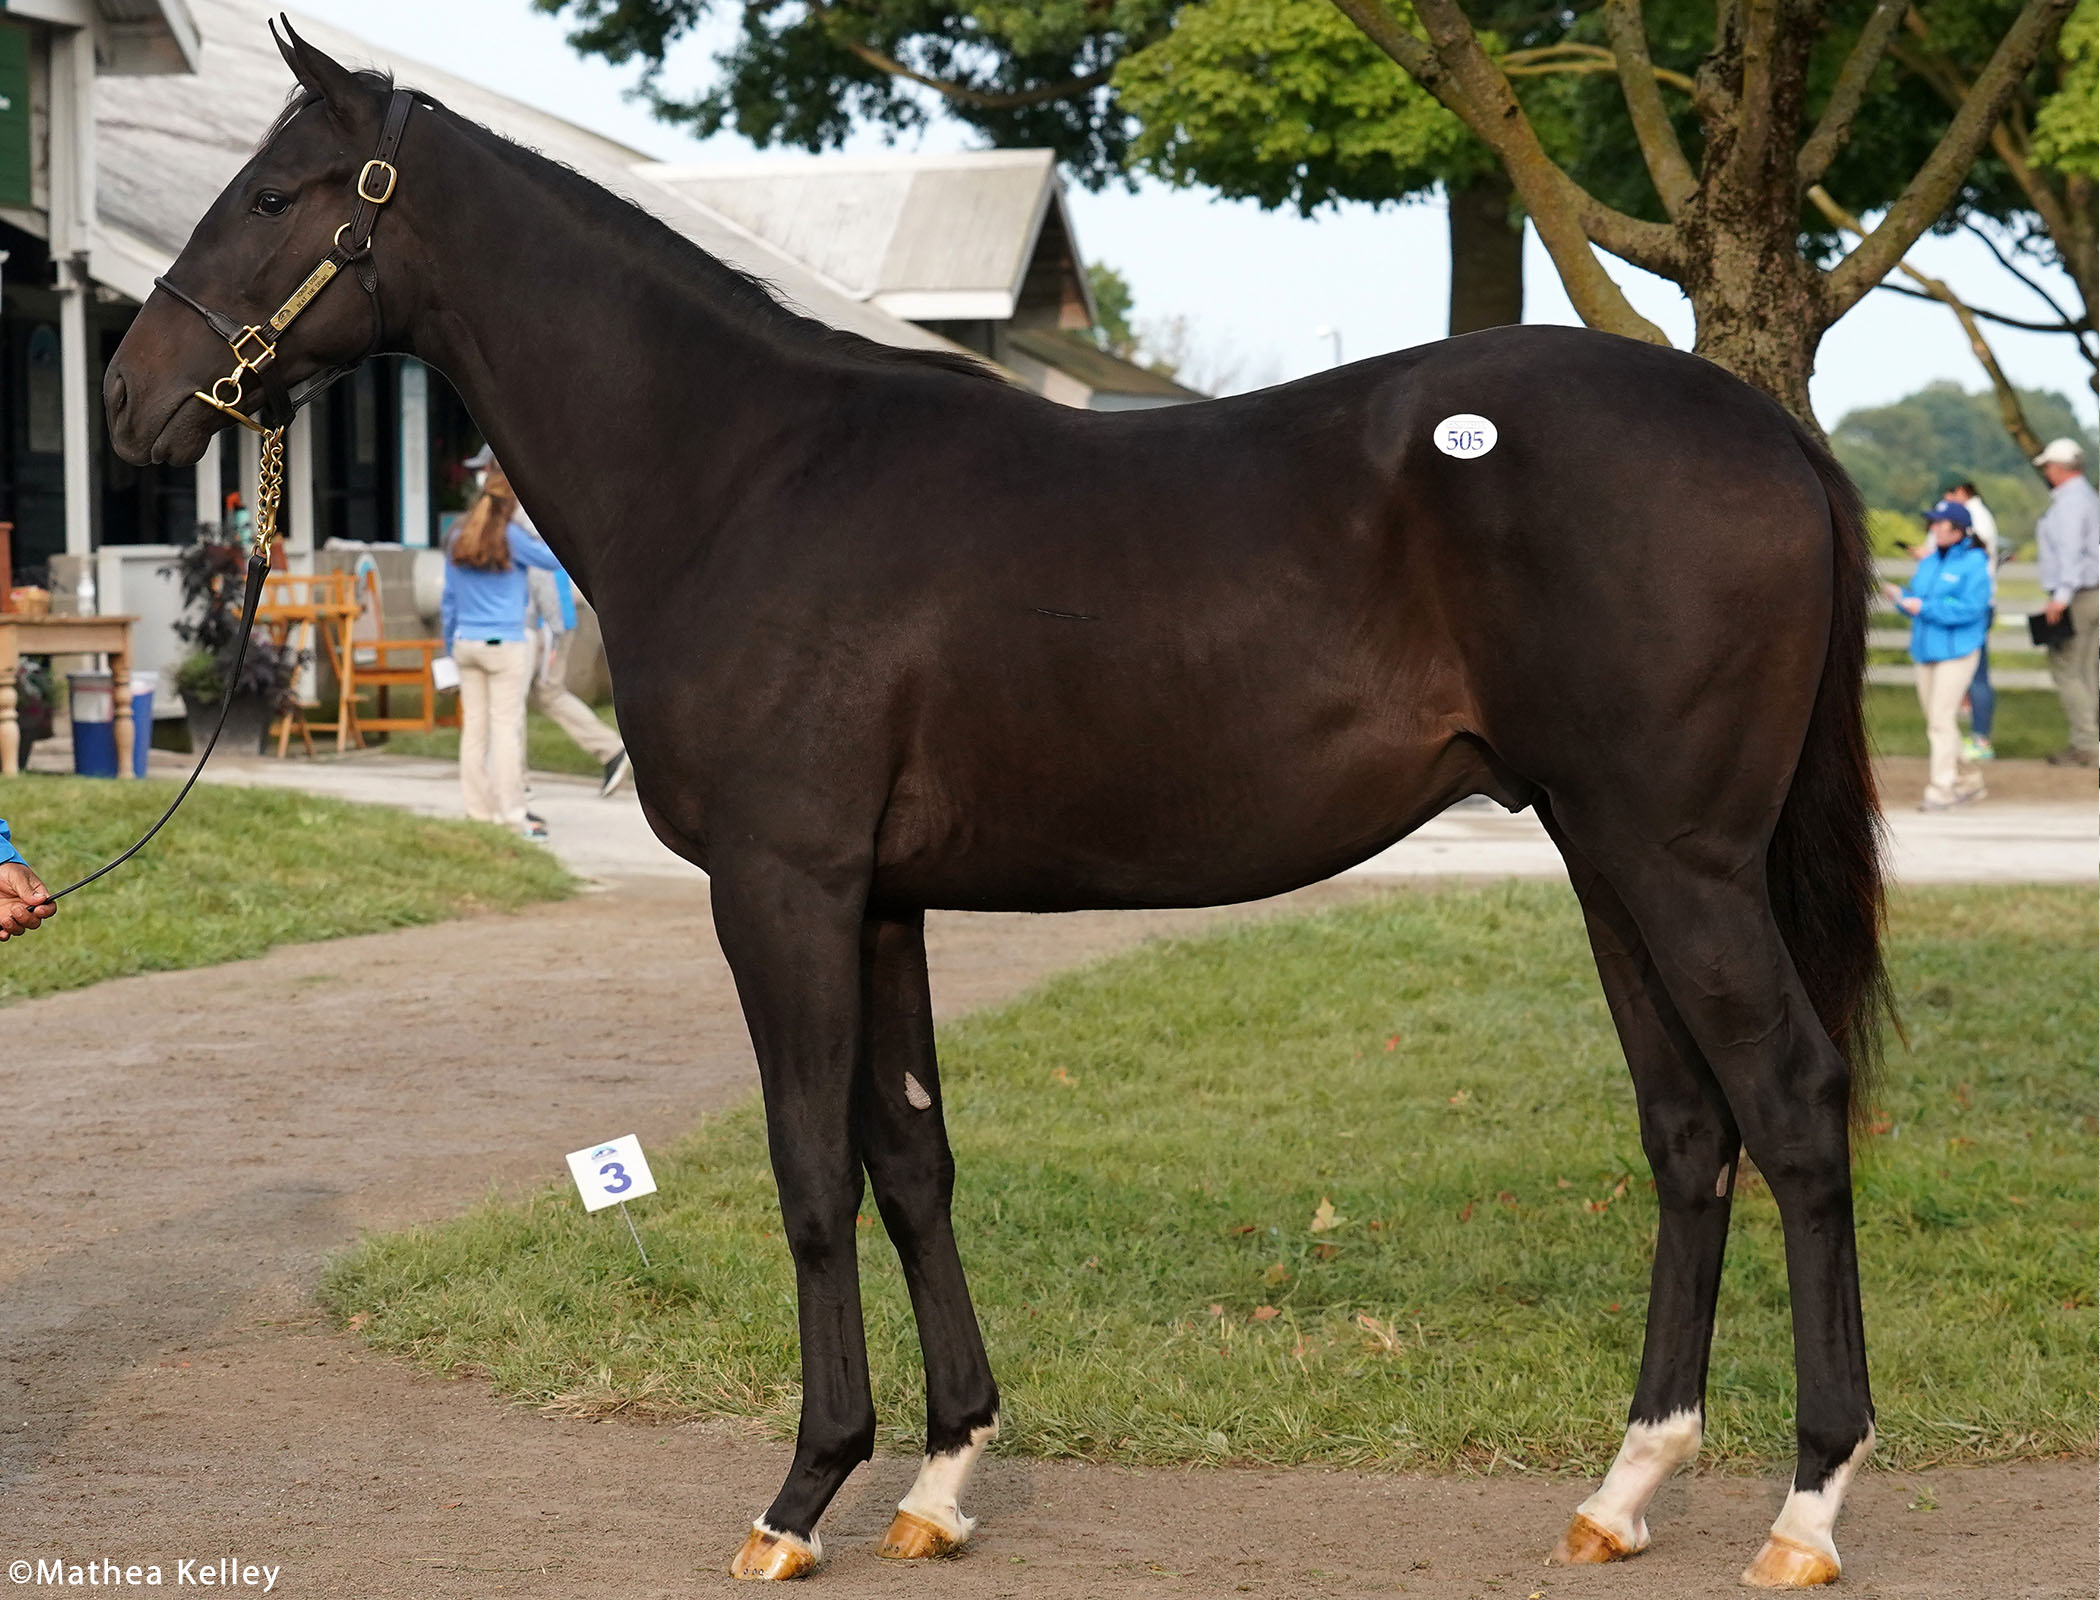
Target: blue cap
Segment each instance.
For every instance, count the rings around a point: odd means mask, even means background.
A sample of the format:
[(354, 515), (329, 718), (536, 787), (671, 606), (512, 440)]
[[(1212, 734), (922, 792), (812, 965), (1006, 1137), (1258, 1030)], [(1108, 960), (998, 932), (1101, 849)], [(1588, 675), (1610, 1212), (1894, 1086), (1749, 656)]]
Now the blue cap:
[(1942, 498), (1923, 516), (1926, 524), (1944, 520), (1965, 531), (1972, 529), (1972, 518), (1965, 506), (1959, 502)]

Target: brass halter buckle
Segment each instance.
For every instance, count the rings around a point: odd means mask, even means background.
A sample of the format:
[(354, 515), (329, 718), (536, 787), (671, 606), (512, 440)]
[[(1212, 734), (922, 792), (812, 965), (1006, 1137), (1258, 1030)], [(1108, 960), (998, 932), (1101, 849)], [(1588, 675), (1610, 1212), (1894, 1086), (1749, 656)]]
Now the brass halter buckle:
[[(381, 159), (375, 158), (366, 163), (360, 172), (356, 188), (358, 198), (372, 204), (384, 204), (390, 199), (398, 180), (398, 171), (393, 164)], [(384, 176), (384, 187), (374, 194), (371, 189), (374, 171)]]
[[(194, 397), (232, 417), (259, 435), (265, 435), (267, 430), (238, 407), (244, 398), (243, 373), (259, 372), (275, 358), (275, 348), (259, 326), (249, 324), (230, 342), (236, 364), (232, 372), (212, 385), (209, 391), (193, 391)], [(231, 393), (222, 397), (221, 391), (230, 387)]]

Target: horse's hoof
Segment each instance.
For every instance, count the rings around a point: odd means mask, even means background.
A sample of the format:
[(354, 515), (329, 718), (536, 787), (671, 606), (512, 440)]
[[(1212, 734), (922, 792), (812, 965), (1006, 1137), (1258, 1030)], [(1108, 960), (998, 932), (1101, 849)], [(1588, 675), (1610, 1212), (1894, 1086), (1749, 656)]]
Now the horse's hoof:
[(1558, 1564), (1600, 1564), (1625, 1559), (1640, 1552), (1628, 1543), (1578, 1511), (1554, 1548), (1551, 1559)]
[(965, 1541), (932, 1521), (901, 1509), (895, 1516), (878, 1552), (882, 1558), (897, 1560), (910, 1560), (945, 1557), (958, 1553)]
[(801, 1577), (814, 1570), (821, 1558), (818, 1548), (791, 1535), (778, 1533), (756, 1524), (729, 1567), (733, 1578), (772, 1581), (781, 1581)]
[(1758, 1556), (1744, 1572), (1741, 1580), (1745, 1585), (1762, 1588), (1807, 1588), (1831, 1583), (1840, 1576), (1840, 1565), (1834, 1558), (1822, 1551), (1775, 1534), (1770, 1536)]

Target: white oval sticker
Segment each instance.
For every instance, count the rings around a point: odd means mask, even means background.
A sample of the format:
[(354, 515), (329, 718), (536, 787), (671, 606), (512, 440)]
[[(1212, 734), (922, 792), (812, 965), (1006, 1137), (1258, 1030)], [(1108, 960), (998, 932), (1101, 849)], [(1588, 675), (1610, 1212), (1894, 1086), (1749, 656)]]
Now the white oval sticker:
[(1435, 426), (1434, 437), (1437, 448), (1447, 455), (1460, 459), (1473, 459), (1489, 453), (1498, 441), (1498, 430), (1489, 419), (1475, 414), (1461, 413), (1446, 418)]

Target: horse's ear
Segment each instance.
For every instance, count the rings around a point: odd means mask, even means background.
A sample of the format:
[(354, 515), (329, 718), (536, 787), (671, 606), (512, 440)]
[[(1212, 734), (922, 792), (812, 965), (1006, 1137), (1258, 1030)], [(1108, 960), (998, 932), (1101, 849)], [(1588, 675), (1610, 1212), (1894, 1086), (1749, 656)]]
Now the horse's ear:
[[(324, 102), (335, 119), (354, 130), (371, 117), (370, 99), (353, 73), (323, 51), (298, 36), (287, 15), (271, 19), (269, 27), (280, 54), (301, 85)], [(277, 31), (281, 20), (283, 32)]]

